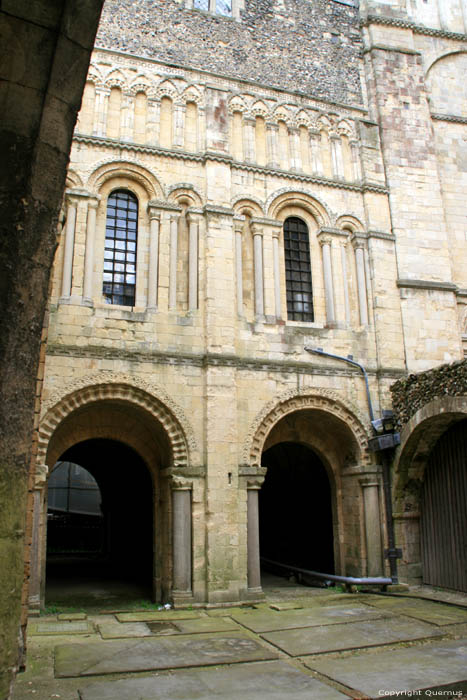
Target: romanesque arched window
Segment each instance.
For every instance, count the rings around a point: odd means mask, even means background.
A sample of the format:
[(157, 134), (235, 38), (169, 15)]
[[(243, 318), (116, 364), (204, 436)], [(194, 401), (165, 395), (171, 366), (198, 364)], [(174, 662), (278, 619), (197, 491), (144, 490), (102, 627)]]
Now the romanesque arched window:
[(103, 284), (103, 294), (107, 303), (128, 306), (135, 306), (137, 233), (138, 227), (138, 201), (135, 195), (124, 189), (113, 190), (109, 197), (107, 205)]
[(308, 227), (303, 220), (297, 217), (288, 217), (284, 223), (284, 245), (286, 282), (287, 316), (290, 321), (314, 321), (310, 251)]

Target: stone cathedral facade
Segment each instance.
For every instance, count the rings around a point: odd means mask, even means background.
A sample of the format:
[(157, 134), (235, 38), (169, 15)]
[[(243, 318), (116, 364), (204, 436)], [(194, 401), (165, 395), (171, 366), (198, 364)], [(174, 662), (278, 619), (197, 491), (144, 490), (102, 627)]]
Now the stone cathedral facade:
[[(135, 570), (158, 601), (217, 604), (261, 598), (261, 557), (327, 573), (357, 576), (387, 575), (387, 538), (381, 455), (367, 449), (373, 432), (363, 373), (344, 359), (350, 356), (366, 369), (373, 415), (394, 407), (391, 386), (396, 384), (402, 444), (393, 457), (393, 506), (401, 581), (433, 583), (427, 556), (439, 547), (423, 524), (426, 483), (438, 473), (432, 452), (443, 438), (465, 445), (467, 404), (463, 357), (467, 341), (467, 236), (465, 198), (467, 182), (467, 5), (465, 0), (360, 0), (253, 0), (107, 1), (104, 10), (73, 142), (46, 327), (47, 347), (40, 373), (40, 419), (34, 500), (30, 595), (32, 607), (45, 601), (48, 484), (57, 465), (78, 465), (92, 475), (100, 490), (106, 559), (116, 571)], [(437, 366), (452, 362), (449, 388), (442, 378), (427, 382)], [(427, 388), (414, 396), (415, 377), (407, 390), (406, 377), (420, 372)], [(437, 584), (465, 590), (461, 562), (458, 576)], [(309, 353), (318, 347), (334, 357)]]

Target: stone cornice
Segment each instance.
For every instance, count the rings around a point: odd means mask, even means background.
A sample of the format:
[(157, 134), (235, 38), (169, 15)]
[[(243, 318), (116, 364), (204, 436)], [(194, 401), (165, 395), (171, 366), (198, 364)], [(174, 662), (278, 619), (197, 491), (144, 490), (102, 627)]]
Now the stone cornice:
[(431, 113), (431, 117), (433, 120), (450, 122), (455, 123), (463, 124), (467, 124), (467, 118), (459, 115), (446, 114), (439, 114)]
[(443, 282), (427, 280), (409, 279), (398, 279), (396, 282), (398, 288), (408, 288), (426, 290), (443, 291), (456, 293), (457, 289), (456, 285), (450, 282)]
[(165, 210), (170, 211), (181, 212), (183, 208), (179, 205), (163, 201), (157, 200), (150, 200), (148, 203), (148, 209)]
[[(128, 362), (150, 362), (154, 364), (182, 366), (210, 367), (214, 366), (234, 367), (240, 371), (251, 371), (282, 372), (326, 376), (347, 376), (360, 375), (359, 370), (339, 365), (325, 366), (308, 361), (265, 360), (249, 357), (245, 358), (227, 354), (223, 355), (210, 353), (203, 354), (187, 353), (167, 353), (160, 351), (139, 352), (107, 347), (93, 346), (84, 347), (71, 345), (52, 344), (47, 347), (47, 355), (52, 356), (63, 356), (83, 358), (124, 360)], [(380, 377), (394, 377), (399, 378), (406, 375), (406, 371), (396, 368), (367, 369), (368, 374)]]
[(384, 44), (372, 44), (372, 45), (363, 49), (363, 53), (366, 54), (374, 50), (389, 51), (389, 52), (402, 53), (410, 55), (421, 55), (420, 51), (415, 50), (405, 47), (397, 47)]
[(367, 26), (371, 24), (377, 24), (413, 30), (414, 33), (462, 41), (467, 41), (467, 35), (462, 33), (450, 32), (445, 30), (432, 28), (417, 24), (409, 20), (405, 20), (401, 18), (395, 18), (369, 14), (361, 19), (360, 24), (362, 26)]
[(386, 240), (395, 241), (396, 239), (395, 234), (387, 232), (374, 230), (369, 230), (368, 233), (368, 238), (372, 239), (373, 238)]

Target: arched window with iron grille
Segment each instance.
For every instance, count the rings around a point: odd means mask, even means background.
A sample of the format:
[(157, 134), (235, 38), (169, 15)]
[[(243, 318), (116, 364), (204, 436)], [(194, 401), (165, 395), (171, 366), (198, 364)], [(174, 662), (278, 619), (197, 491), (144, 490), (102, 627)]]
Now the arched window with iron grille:
[(304, 221), (297, 217), (288, 217), (284, 223), (284, 246), (286, 281), (287, 315), (288, 320), (297, 321), (311, 322), (314, 320), (311, 267), (309, 237), (308, 227)]
[(138, 222), (138, 201), (135, 195), (124, 189), (113, 190), (107, 201), (105, 247), (104, 256), (103, 293), (106, 303), (128, 306), (135, 306), (136, 272), (136, 265)]

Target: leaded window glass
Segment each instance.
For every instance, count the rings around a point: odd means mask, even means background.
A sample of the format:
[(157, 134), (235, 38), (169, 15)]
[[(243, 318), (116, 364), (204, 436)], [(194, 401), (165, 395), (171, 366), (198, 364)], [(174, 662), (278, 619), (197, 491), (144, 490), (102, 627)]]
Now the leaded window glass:
[(299, 217), (288, 217), (284, 223), (284, 244), (286, 281), (287, 315), (289, 320), (310, 322), (314, 320), (310, 253), (308, 227)]
[(232, 16), (232, 0), (216, 0), (216, 14), (227, 16)]
[(194, 0), (193, 5), (196, 9), (204, 10), (205, 11), (209, 11), (209, 0)]
[(114, 190), (109, 197), (107, 207), (105, 248), (104, 255), (103, 294), (107, 303), (128, 306), (134, 306), (135, 302), (136, 273), (136, 256), (138, 221), (138, 200), (132, 193), (126, 190)]

